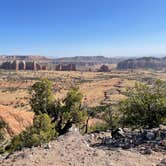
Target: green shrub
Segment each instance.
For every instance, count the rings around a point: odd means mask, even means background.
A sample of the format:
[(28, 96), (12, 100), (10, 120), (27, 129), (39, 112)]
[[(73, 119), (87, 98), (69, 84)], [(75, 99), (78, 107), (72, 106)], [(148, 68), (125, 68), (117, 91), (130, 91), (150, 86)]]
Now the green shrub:
[(34, 111), (36, 115), (38, 115), (42, 113), (45, 113), (50, 114), (50, 112), (49, 112), (53, 104), (54, 100), (52, 90), (52, 82), (47, 79), (41, 79), (41, 81), (36, 82), (31, 88), (29, 92), (31, 96), (30, 101), (30, 103), (32, 111)]
[(0, 120), (0, 153), (3, 153), (5, 148), (8, 144), (8, 139), (6, 138), (6, 134), (5, 129), (7, 125), (6, 124), (1, 118)]
[(116, 107), (108, 106), (107, 106), (102, 114), (102, 120), (104, 120), (108, 125), (110, 130), (111, 129), (120, 127), (119, 120), (120, 118), (119, 111), (114, 108)]
[(0, 119), (0, 142), (3, 141), (5, 136), (3, 135), (5, 134), (4, 129), (6, 126), (6, 125), (4, 121)]
[(122, 124), (126, 126), (141, 127), (146, 127), (151, 128), (156, 127), (160, 124), (165, 122), (166, 116), (166, 83), (162, 81), (158, 81), (153, 84), (154, 85), (149, 86), (144, 84), (136, 84), (135, 87), (127, 92), (128, 99), (125, 100), (120, 103), (120, 110), (123, 114), (123, 116), (121, 120)]
[(100, 131), (104, 131), (108, 129), (109, 129), (109, 125), (105, 123), (106, 124), (102, 123), (97, 123), (92, 126), (90, 127), (89, 128), (88, 132), (93, 132)]
[(33, 111), (34, 111), (36, 115), (41, 115), (39, 114), (45, 113), (49, 115), (52, 121), (56, 124), (56, 128), (55, 129), (59, 134), (63, 134), (67, 132), (68, 130), (72, 125), (72, 124), (81, 125), (82, 121), (83, 123), (86, 115), (84, 111), (83, 111), (81, 107), (81, 103), (83, 96), (78, 90), (78, 88), (74, 88), (70, 90), (67, 94), (66, 98), (62, 101), (55, 101), (53, 97), (52, 86), (52, 82), (46, 79), (42, 79), (41, 81), (35, 83), (32, 87), (30, 91), (31, 98), (30, 99), (30, 103), (32, 110)]
[(33, 126), (29, 128), (25, 131), (24, 131), (20, 134), (16, 136), (12, 139), (11, 144), (7, 149), (8, 150), (11, 152), (12, 151), (19, 150), (23, 148), (23, 147), (27, 147), (38, 146), (44, 143), (48, 143), (51, 139), (57, 135), (57, 133), (55, 133), (54, 125), (51, 122), (51, 121), (50, 117), (46, 114), (42, 114), (35, 116)]
[(85, 121), (86, 116), (86, 112), (84, 110), (81, 106), (81, 102), (83, 97), (82, 93), (79, 92), (78, 88), (73, 88), (68, 92), (66, 97), (61, 104), (59, 101), (56, 105), (55, 110), (57, 117), (56, 116), (57, 128), (57, 132), (58, 130), (59, 134), (63, 134), (67, 132), (68, 130), (72, 125), (72, 124), (76, 124), (77, 126), (81, 126)]

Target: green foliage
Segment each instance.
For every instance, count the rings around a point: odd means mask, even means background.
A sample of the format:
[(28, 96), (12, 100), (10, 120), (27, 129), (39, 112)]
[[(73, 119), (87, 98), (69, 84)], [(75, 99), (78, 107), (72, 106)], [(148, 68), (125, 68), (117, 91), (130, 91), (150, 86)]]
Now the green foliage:
[(96, 123), (96, 124), (90, 127), (88, 131), (89, 132), (103, 131), (104, 131), (108, 129), (109, 129), (109, 125), (107, 124), (100, 123)]
[(57, 133), (55, 133), (54, 127), (55, 127), (51, 122), (51, 121), (50, 117), (46, 114), (42, 114), (35, 116), (33, 126), (29, 128), (25, 131), (24, 131), (20, 134), (16, 136), (12, 139), (11, 144), (7, 149), (7, 150), (11, 152), (16, 150), (20, 150), (21, 148), (26, 147), (38, 146), (42, 144), (42, 143), (46, 143), (50, 141), (51, 139), (57, 135)]
[(73, 123), (80, 125), (84, 120), (85, 114), (81, 107), (81, 103), (83, 96), (79, 91), (78, 88), (74, 88), (70, 90), (67, 94), (66, 98), (62, 101), (55, 101), (53, 97), (52, 88), (52, 84), (49, 80), (45, 79), (43, 79), (40, 81), (35, 83), (32, 87), (30, 92), (31, 96), (30, 103), (32, 110), (33, 111), (34, 111), (36, 115), (40, 115), (41, 113), (45, 113), (49, 115), (51, 119), (58, 126), (54, 129), (56, 130), (61, 134), (65, 133), (70, 128)]
[[(72, 122), (73, 123), (77, 123), (81, 122), (83, 114), (83, 112), (81, 110), (81, 102), (83, 97), (82, 92), (81, 94), (77, 88), (74, 88), (70, 90), (67, 94), (66, 98), (64, 100), (63, 112), (64, 114), (65, 119), (68, 120), (70, 119)], [(65, 117), (65, 115), (66, 115), (68, 116)]]
[(31, 97), (30, 99), (30, 103), (32, 110), (33, 111), (34, 111), (36, 115), (38, 115), (42, 113), (45, 113), (50, 114), (50, 110), (53, 104), (54, 100), (52, 92), (52, 85), (51, 81), (50, 81), (47, 79), (41, 79), (41, 81), (37, 82), (31, 87), (30, 92)]
[(58, 102), (57, 103), (55, 109), (57, 110), (55, 111), (57, 116), (56, 118), (57, 124), (57, 129), (60, 134), (64, 134), (72, 125), (73, 124), (75, 124), (79, 126), (85, 121), (86, 113), (81, 107), (81, 103), (83, 96), (79, 91), (78, 88), (73, 88), (68, 92), (66, 97), (63, 101), (62, 103)]
[(116, 109), (110, 105), (106, 105), (104, 108), (104, 111), (102, 113), (102, 119), (106, 122), (110, 129), (111, 127), (112, 129), (115, 128), (119, 127), (119, 115), (120, 117), (118, 110), (114, 110)]
[(3, 153), (4, 152), (4, 148), (6, 147), (8, 142), (5, 136), (5, 129), (6, 125), (4, 121), (1, 119), (0, 120), (0, 153)]
[(164, 119), (166, 119), (166, 83), (162, 81), (156, 81), (153, 85), (149, 86), (144, 84), (136, 84), (134, 88), (132, 90), (128, 90), (127, 94), (128, 98), (120, 103), (120, 111), (122, 111), (123, 115), (122, 120), (122, 124), (137, 127), (147, 127), (151, 128), (153, 127), (157, 127), (159, 124), (164, 123)]
[(35, 83), (32, 87), (30, 91), (31, 97), (30, 102), (32, 110), (33, 111), (35, 112), (35, 117), (33, 122), (33, 126), (29, 128), (13, 138), (10, 145), (5, 149), (11, 152), (16, 150), (20, 150), (23, 147), (29, 147), (41, 145), (43, 143), (49, 142), (51, 139), (59, 134), (63, 134), (67, 132), (70, 127), (74, 124), (81, 126), (81, 124), (85, 122), (86, 113), (81, 107), (81, 103), (83, 96), (79, 91), (77, 87), (72, 89), (68, 92), (66, 97), (62, 102), (58, 101), (54, 101), (52, 90), (52, 83), (46, 79), (42, 79), (41, 81)]
[[(101, 106), (90, 107), (86, 108), (86, 114), (87, 114), (85, 126), (85, 131), (83, 132), (87, 133), (91, 131), (93, 131), (97, 129), (94, 129), (98, 127), (98, 131), (99, 129), (103, 130), (105, 127), (106, 126), (108, 127), (110, 123), (110, 121), (107, 119), (106, 121), (106, 117), (108, 113), (108, 111), (110, 107), (109, 105), (99, 105)], [(88, 128), (90, 127), (88, 127), (89, 121), (91, 118), (96, 118), (102, 120), (103, 120), (104, 123), (108, 125), (100, 124), (97, 124), (93, 127)], [(107, 122), (109, 121), (109, 123)], [(101, 126), (103, 125), (103, 127)]]
[(4, 133), (5, 135), (4, 130), (4, 129), (6, 126), (5, 122), (4, 121), (0, 119), (0, 142), (4, 140)]

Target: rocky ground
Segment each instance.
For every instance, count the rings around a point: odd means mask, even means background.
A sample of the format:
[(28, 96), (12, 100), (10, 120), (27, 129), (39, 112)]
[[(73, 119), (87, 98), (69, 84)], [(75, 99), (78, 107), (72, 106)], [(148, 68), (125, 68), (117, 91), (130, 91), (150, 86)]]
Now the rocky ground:
[(161, 152), (165, 153), (166, 151), (166, 126), (162, 125), (161, 124), (159, 128), (147, 129), (138, 129), (132, 130), (128, 128), (123, 128), (125, 129), (119, 128), (111, 131), (103, 132), (95, 132), (85, 136), (88, 143), (93, 147), (103, 148), (106, 149), (111, 150), (116, 148), (129, 149), (133, 149), (141, 153), (142, 154), (149, 154), (153, 153), (153, 151), (157, 152)]
[[(16, 152), (6, 158), (1, 157), (0, 162), (0, 166), (71, 166), (128, 166), (166, 166), (166, 159), (164, 159), (166, 155), (165, 151), (160, 151), (156, 152), (152, 150), (151, 153), (145, 154), (140, 153), (136, 148), (130, 148), (126, 150), (120, 147), (113, 148), (111, 149), (102, 147), (95, 146), (91, 147), (93, 144), (94, 134), (86, 135), (82, 136), (78, 131), (71, 131), (64, 136), (60, 136), (58, 139), (51, 142), (47, 145), (43, 145), (40, 147), (36, 147), (29, 149), (24, 149), (21, 151)], [(103, 141), (104, 138), (108, 138), (113, 139), (108, 131), (107, 133), (105, 133), (103, 138), (101, 137), (101, 133), (99, 133), (100, 137), (98, 140), (101, 140), (102, 145), (108, 146), (108, 144), (105, 144)]]

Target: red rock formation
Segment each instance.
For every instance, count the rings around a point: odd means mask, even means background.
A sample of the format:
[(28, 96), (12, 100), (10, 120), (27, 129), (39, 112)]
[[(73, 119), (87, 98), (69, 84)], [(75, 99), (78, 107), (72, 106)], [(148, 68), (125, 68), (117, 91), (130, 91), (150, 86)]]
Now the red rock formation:
[(76, 71), (76, 65), (74, 64), (59, 64), (56, 66), (56, 70), (59, 71)]

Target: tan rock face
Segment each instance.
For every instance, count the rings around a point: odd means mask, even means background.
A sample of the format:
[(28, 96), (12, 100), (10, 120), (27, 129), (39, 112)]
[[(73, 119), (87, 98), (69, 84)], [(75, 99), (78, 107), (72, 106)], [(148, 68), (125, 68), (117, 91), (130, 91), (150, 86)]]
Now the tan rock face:
[(10, 136), (16, 135), (20, 133), (20, 132), (24, 130), (28, 127), (32, 125), (33, 121), (33, 119), (34, 113), (32, 112), (24, 111), (26, 110), (19, 111), (11, 107), (5, 106), (0, 105), (0, 118), (6, 123), (8, 127), (7, 126), (7, 131)]

